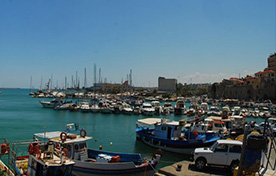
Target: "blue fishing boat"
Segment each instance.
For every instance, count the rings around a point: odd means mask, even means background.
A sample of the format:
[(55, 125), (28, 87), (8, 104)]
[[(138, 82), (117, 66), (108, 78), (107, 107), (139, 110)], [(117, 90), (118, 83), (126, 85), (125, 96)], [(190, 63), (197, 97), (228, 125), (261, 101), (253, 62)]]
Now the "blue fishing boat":
[(148, 159), (143, 157), (139, 154), (130, 154), (110, 152), (99, 150), (88, 149), (87, 145), (87, 141), (92, 139), (92, 137), (86, 135), (86, 131), (83, 129), (80, 130), (75, 124), (68, 124), (66, 131), (59, 131), (39, 133), (34, 134), (34, 138), (42, 140), (51, 141), (55, 144), (60, 142), (59, 146), (55, 145), (55, 151), (62, 151), (65, 156), (66, 157), (74, 161), (73, 172), (74, 175), (98, 175), (102, 176), (105, 175), (128, 176), (136, 176), (140, 175), (151, 176), (153, 175), (158, 164), (160, 159), (161, 155), (156, 153), (153, 157)]
[(199, 134), (195, 131), (193, 131), (193, 127), (185, 123), (185, 121), (181, 121), (177, 122), (177, 121), (170, 122), (166, 119), (154, 118), (149, 118), (145, 119), (141, 119), (137, 121), (136, 126), (137, 124), (136, 133), (136, 138), (143, 141), (144, 143), (157, 148), (168, 151), (183, 154), (192, 154), (195, 148), (209, 146), (221, 138), (215, 134), (208, 134), (208, 136)]

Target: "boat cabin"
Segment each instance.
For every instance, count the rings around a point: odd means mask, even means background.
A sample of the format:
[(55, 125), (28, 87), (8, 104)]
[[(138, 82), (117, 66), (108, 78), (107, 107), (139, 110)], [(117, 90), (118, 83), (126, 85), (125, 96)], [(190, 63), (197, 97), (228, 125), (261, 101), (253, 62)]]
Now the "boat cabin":
[[(87, 140), (89, 140), (93, 138), (91, 137), (86, 136), (86, 131), (80, 132), (80, 135), (73, 134), (71, 133), (67, 133), (59, 131), (54, 131), (56, 132), (39, 133), (35, 134), (35, 137), (43, 138), (47, 138), (47, 139), (52, 141), (56, 144), (58, 143), (62, 143), (62, 147), (65, 148), (66, 148), (66, 156), (70, 159), (75, 160), (79, 160), (84, 161), (88, 159), (87, 148)], [(60, 150), (61, 146), (56, 146), (54, 147), (58, 150)], [(65, 139), (62, 140), (62, 134), (66, 135)]]
[(148, 130), (154, 138), (164, 139), (173, 140), (178, 140), (183, 138), (188, 139), (192, 139), (196, 138), (198, 134), (195, 131), (194, 133), (194, 128), (186, 128), (186, 122), (185, 120), (175, 121), (170, 122), (166, 119), (150, 118), (146, 118), (148, 119), (141, 119), (137, 121), (137, 128), (147, 128), (147, 132)]
[(167, 120), (166, 119), (162, 119), (160, 124), (156, 124), (154, 133), (155, 137), (159, 138), (168, 139), (179, 139), (181, 136), (182, 126), (180, 126), (179, 122), (174, 121), (172, 122), (167, 122)]
[(72, 176), (72, 169), (75, 162), (67, 157), (66, 155), (62, 154), (62, 148), (58, 151), (54, 149), (54, 143), (51, 141), (46, 141), (48, 142), (37, 140), (32, 141), (21, 141), (12, 143), (11, 156), (11, 160), (14, 161), (11, 169), (15, 175), (43, 176)]

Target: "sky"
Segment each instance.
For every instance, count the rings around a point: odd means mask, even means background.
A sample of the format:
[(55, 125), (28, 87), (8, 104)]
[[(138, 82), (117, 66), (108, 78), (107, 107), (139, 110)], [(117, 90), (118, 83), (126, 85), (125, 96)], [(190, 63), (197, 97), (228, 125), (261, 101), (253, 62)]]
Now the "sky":
[(131, 69), (133, 86), (153, 87), (158, 85), (158, 77), (174, 78), (181, 83), (212, 83), (235, 77), (250, 75), (262, 70), (267, 66), (267, 57), (276, 51), (276, 0), (242, 0), (148, 0), (20, 0), (0, 0), (0, 87), (11, 87), (30, 88), (31, 84), (34, 88), (44, 87), (47, 81), (52, 78), (52, 86), (64, 87), (66, 76), (70, 87), (72, 76), (75, 80), (76, 72), (81, 84), (84, 85), (84, 71), (86, 67), (88, 87), (94, 83), (94, 63), (97, 67), (97, 81), (100, 67), (102, 80), (106, 79), (109, 83), (119, 83), (126, 80)]

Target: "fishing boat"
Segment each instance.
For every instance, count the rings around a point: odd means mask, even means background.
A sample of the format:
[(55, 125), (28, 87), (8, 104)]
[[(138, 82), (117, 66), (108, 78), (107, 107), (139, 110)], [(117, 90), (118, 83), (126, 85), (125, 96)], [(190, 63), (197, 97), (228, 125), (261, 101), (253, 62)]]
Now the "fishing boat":
[[(12, 143), (12, 149), (9, 145), (9, 143), (1, 143), (1, 156), (3, 153), (9, 155), (8, 159), (9, 161), (9, 167), (5, 166), (6, 175), (17, 175), (24, 176), (22, 175), (35, 176), (72, 176), (72, 168), (75, 163), (74, 161), (65, 156), (61, 152), (63, 148), (59, 151), (55, 151), (52, 142), (32, 141), (20, 141)], [(2, 161), (0, 165), (5, 165)]]
[[(143, 158), (140, 154), (127, 154), (111, 152), (105, 152), (107, 151), (89, 149), (87, 145), (87, 141), (92, 139), (92, 137), (88, 136), (85, 130), (83, 129), (80, 130), (77, 125), (73, 124), (68, 124), (65, 131), (59, 131), (39, 133), (34, 134), (34, 138), (48, 141), (52, 141), (55, 143), (62, 143), (65, 149), (66, 149), (65, 156), (71, 159), (75, 162), (73, 169), (73, 175), (80, 175), (84, 176), (89, 175), (103, 176), (104, 175), (129, 176), (136, 176), (141, 175), (152, 176), (154, 173), (158, 163), (160, 159), (160, 155), (156, 154), (150, 159)], [(59, 146), (54, 147), (60, 151)]]
[(170, 122), (166, 119), (154, 118), (148, 118), (146, 119), (141, 119), (137, 121), (136, 126), (136, 138), (149, 145), (160, 149), (182, 154), (192, 154), (194, 149), (200, 147), (205, 147), (211, 145), (217, 140), (221, 138), (218, 136), (214, 136), (206, 139), (206, 135), (201, 135), (194, 131), (191, 126), (185, 128), (186, 122), (184, 121), (174, 121)]

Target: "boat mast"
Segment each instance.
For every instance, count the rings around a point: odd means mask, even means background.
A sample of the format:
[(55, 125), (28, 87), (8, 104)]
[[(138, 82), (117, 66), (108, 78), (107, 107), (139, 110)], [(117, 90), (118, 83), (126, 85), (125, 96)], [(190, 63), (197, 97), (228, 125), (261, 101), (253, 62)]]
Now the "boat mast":
[(84, 70), (84, 75), (85, 73), (84, 77), (85, 75), (84, 82), (84, 88), (88, 87), (87, 86), (87, 81), (86, 68)]
[(32, 77), (31, 75), (30, 82), (30, 93), (32, 90)]

